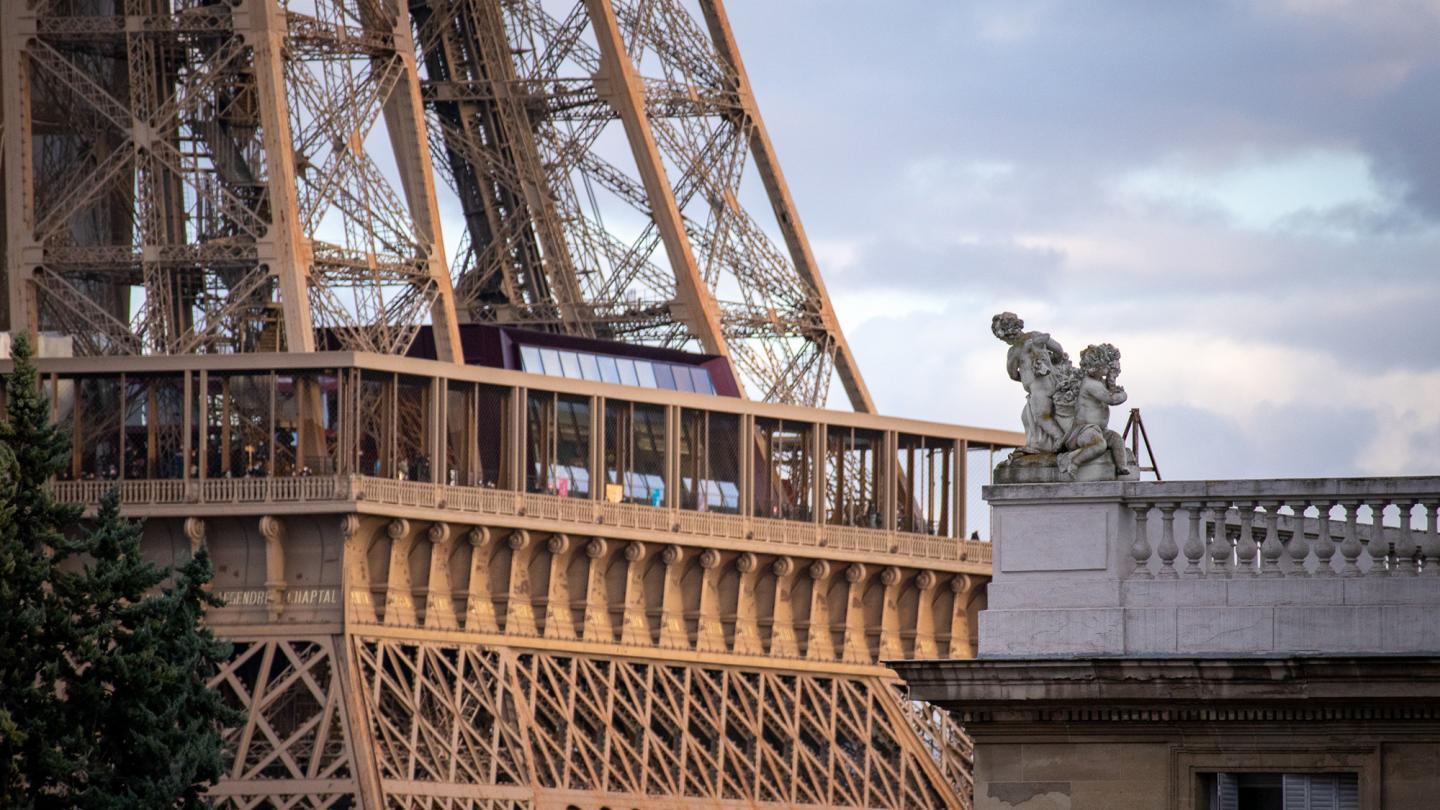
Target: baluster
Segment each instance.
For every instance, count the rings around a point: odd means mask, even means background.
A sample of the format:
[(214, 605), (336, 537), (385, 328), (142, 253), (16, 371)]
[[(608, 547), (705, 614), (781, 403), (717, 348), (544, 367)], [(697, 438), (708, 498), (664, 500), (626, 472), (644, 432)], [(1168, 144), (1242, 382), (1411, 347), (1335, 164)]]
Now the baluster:
[(1200, 504), (1196, 503), (1183, 504), (1189, 518), (1189, 528), (1183, 550), (1187, 563), (1183, 574), (1184, 578), (1200, 578), (1203, 574), (1200, 563), (1205, 554), (1205, 549), (1201, 529), (1201, 523)]
[(1391, 573), (1387, 564), (1389, 559), (1390, 549), (1390, 544), (1384, 533), (1383, 516), (1389, 502), (1383, 500), (1370, 505), (1372, 512), (1372, 522), (1366, 549), (1368, 555), (1371, 561), (1371, 567), (1367, 574), (1372, 577), (1387, 577)]
[(1400, 576), (1414, 576), (1418, 573), (1415, 558), (1417, 551), (1411, 524), (1414, 502), (1408, 501), (1401, 501), (1396, 504), (1399, 511), (1399, 527), (1395, 552), (1395, 573)]
[(1174, 537), (1174, 513), (1178, 505), (1172, 504), (1163, 504), (1159, 506), (1162, 516), (1162, 532), (1157, 554), (1161, 562), (1161, 569), (1158, 575), (1159, 579), (1175, 579), (1179, 577), (1173, 563), (1180, 553)]
[(1305, 529), (1305, 513), (1310, 504), (1303, 501), (1292, 505), (1294, 526), (1287, 548), (1289, 558), (1291, 565), (1285, 573), (1288, 576), (1304, 577), (1308, 576), (1305, 566), (1305, 561), (1309, 554), (1310, 546)]
[(1152, 552), (1152, 548), (1148, 538), (1148, 514), (1151, 508), (1151, 504), (1131, 505), (1136, 516), (1135, 537), (1131, 550), (1131, 555), (1134, 565), (1130, 577), (1137, 579), (1153, 579), (1148, 567), (1148, 562)]
[(1315, 576), (1324, 577), (1332, 577), (1335, 573), (1331, 565), (1331, 561), (1336, 550), (1331, 534), (1329, 515), (1335, 504), (1329, 502), (1321, 502), (1316, 504), (1317, 512), (1317, 537), (1315, 543), (1315, 554), (1317, 561)]
[(1237, 502), (1236, 506), (1240, 523), (1240, 533), (1236, 548), (1237, 556), (1236, 575), (1240, 577), (1251, 577), (1256, 576), (1256, 569), (1255, 564), (1258, 548), (1253, 535), (1253, 526), (1256, 504), (1252, 502)]
[(1278, 525), (1278, 511), (1280, 504), (1272, 501), (1261, 504), (1265, 511), (1265, 536), (1260, 548), (1260, 575), (1264, 577), (1278, 577), (1284, 575), (1279, 565), (1284, 552), (1284, 546), (1279, 542)]
[(1344, 558), (1341, 577), (1358, 577), (1363, 575), (1358, 566), (1358, 560), (1362, 552), (1363, 548), (1358, 538), (1358, 513), (1361, 503), (1357, 501), (1350, 501), (1342, 504), (1346, 512), (1345, 536), (1340, 548), (1340, 552)]
[(1424, 564), (1422, 573), (1427, 576), (1440, 576), (1440, 532), (1437, 532), (1437, 516), (1440, 516), (1440, 503), (1432, 502), (1421, 505), (1425, 511), (1427, 528), (1421, 545), (1421, 549), (1424, 556)]
[(1231, 574), (1231, 564), (1233, 548), (1230, 542), (1226, 525), (1228, 508), (1227, 503), (1214, 503), (1208, 508), (1213, 528), (1213, 534), (1210, 551), (1211, 565), (1211, 575), (1220, 578), (1228, 578)]

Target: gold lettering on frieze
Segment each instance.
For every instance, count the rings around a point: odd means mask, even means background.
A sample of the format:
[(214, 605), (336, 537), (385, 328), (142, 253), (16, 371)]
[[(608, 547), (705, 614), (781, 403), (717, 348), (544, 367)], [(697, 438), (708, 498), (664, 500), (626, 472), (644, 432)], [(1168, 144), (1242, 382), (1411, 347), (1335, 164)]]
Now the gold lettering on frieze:
[[(284, 601), (286, 605), (309, 606), (338, 605), (338, 589), (332, 588), (288, 589), (284, 594)], [(233, 589), (220, 591), (218, 595), (225, 603), (226, 608), (262, 607), (269, 603), (269, 592), (265, 589)]]
[(218, 597), (223, 600), (225, 608), (253, 607), (264, 606), (268, 603), (268, 592), (264, 589), (246, 589), (244, 590), (227, 590), (219, 592)]
[(287, 590), (285, 599), (286, 603), (292, 605), (335, 605), (338, 601), (337, 589), (333, 588), (311, 588)]

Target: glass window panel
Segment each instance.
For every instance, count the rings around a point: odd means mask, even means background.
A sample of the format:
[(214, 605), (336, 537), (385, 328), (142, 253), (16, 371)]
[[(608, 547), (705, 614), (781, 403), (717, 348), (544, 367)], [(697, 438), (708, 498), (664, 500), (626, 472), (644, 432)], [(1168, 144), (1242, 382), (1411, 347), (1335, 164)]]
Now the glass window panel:
[(897, 436), (897, 527), (902, 531), (943, 536), (951, 534), (951, 523), (953, 516), (953, 496), (954, 442), (950, 440), (905, 434)]
[(402, 376), (398, 378), (396, 393), (396, 425), (397, 477), (417, 481), (432, 482), (434, 473), (432, 460), (429, 456), (431, 431), (431, 379), (422, 377)]
[(596, 356), (591, 354), (581, 353), (579, 356), (581, 371), (581, 378), (592, 381), (601, 381), (602, 378), (599, 369)]
[(526, 492), (545, 493), (553, 490), (553, 475), (551, 469), (553, 462), (553, 444), (554, 394), (550, 392), (531, 391), (527, 396), (525, 445), (526, 461)]
[(878, 529), (883, 523), (878, 496), (881, 473), (881, 451), (883, 447), (883, 435), (877, 431), (831, 426), (827, 432), (825, 467), (825, 520), (833, 524)]
[(533, 392), (528, 396), (526, 448), (527, 491), (569, 497), (589, 497), (588, 469), (590, 446), (590, 400), (586, 397), (558, 395), (551, 392)]
[(183, 457), (183, 378), (179, 376), (143, 376), (127, 375), (124, 440), (124, 477), (136, 479), (174, 479), (183, 477), (186, 461)]
[(579, 358), (575, 352), (567, 351), (563, 351), (559, 353), (562, 366), (562, 375), (567, 378), (574, 379), (582, 379)]
[(534, 373), (544, 373), (544, 368), (539, 349), (531, 346), (521, 346), (522, 369), (527, 372)]
[(270, 444), (273, 434), (270, 423), (271, 394), (273, 382), (270, 373), (230, 375), (222, 378), (210, 377), (211, 385), (218, 388), (219, 401), (210, 403), (210, 417), (215, 428), (210, 439), (209, 462), (216, 477), (264, 476), (269, 474)]
[(591, 439), (590, 426), (590, 401), (588, 397), (559, 395), (556, 404), (556, 435), (555, 458), (557, 464), (562, 465), (569, 471), (571, 484), (566, 492), (556, 492), (562, 496), (575, 497), (589, 497), (589, 486), (588, 469)]
[(359, 417), (358, 436), (359, 440), (357, 470), (362, 475), (389, 477), (395, 474), (393, 447), (393, 397), (394, 375), (375, 372), (362, 372), (357, 393), (358, 398), (357, 411)]
[(665, 390), (676, 390), (676, 384), (671, 365), (664, 363), (653, 363), (651, 366), (654, 372), (656, 379), (656, 387)]
[(563, 376), (563, 371), (558, 350), (552, 349), (540, 349), (540, 353), (543, 366), (543, 373), (553, 376)]
[(476, 485), (489, 488), (514, 489), (505, 464), (515, 431), (510, 428), (510, 389), (496, 386), (482, 385), (478, 388), (477, 419), (475, 424), (478, 455), (478, 468), (475, 472)]
[[(681, 475), (680, 508), (737, 513), (740, 470), (739, 416), (733, 414), (717, 413), (688, 408), (681, 411), (678, 462)], [(734, 492), (733, 498), (724, 496), (727, 491)]]
[(78, 451), (81, 479), (114, 480), (120, 476), (121, 446), (121, 385), (119, 376), (101, 377), (82, 377), (77, 382), (77, 406), (73, 420), (74, 427), (73, 442)]
[(605, 356), (598, 356), (598, 361), (601, 378), (604, 382), (617, 384), (621, 382), (619, 369), (615, 357)]
[(715, 390), (707, 370), (699, 367), (691, 367), (689, 370), (692, 380), (693, 390), (700, 393), (710, 394), (714, 394)]
[(674, 387), (677, 390), (693, 392), (695, 389), (689, 372), (690, 368), (686, 366), (675, 365), (666, 367), (673, 376)]
[(813, 459), (812, 438), (814, 427), (810, 424), (758, 417), (755, 421), (756, 461), (757, 476), (754, 508), (756, 517), (805, 521), (813, 519), (812, 505), (813, 485), (812, 481)]
[(654, 389), (658, 387), (654, 365), (647, 361), (635, 361), (636, 368), (640, 386)]
[(452, 486), (474, 486), (476, 482), (474, 472), (476, 466), (474, 457), (477, 444), (471, 436), (475, 427), (474, 416), (474, 384), (452, 381), (447, 384), (446, 397), (446, 433), (445, 458), (446, 468), (444, 482)]
[(623, 501), (651, 505), (663, 505), (665, 496), (664, 480), (666, 444), (665, 407), (612, 400), (606, 402), (604, 450), (606, 487), (602, 495), (609, 502)]
[(617, 358), (617, 362), (621, 381), (624, 385), (636, 386), (640, 385), (636, 368), (636, 362), (627, 358)]

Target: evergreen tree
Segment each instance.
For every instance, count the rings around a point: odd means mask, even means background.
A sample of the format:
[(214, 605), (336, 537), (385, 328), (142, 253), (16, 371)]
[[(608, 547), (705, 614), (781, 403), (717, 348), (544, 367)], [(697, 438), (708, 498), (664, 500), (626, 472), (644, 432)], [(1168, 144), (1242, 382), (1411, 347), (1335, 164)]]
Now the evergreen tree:
[(142, 557), (140, 524), (120, 518), (118, 491), (103, 497), (94, 529), (67, 537), (63, 529), (76, 527), (80, 514), (75, 508), (55, 503), (43, 484), (66, 463), (66, 439), (48, 420), (48, 405), (38, 387), (28, 345), (22, 338), (14, 346), (15, 367), (6, 381), (8, 419), (0, 423), (0, 642), (7, 654), (0, 656), (0, 806), (27, 808), (94, 808), (106, 810), (204, 806), (200, 793), (221, 774), (220, 724), (239, 721), (205, 682), (229, 652), (201, 622), (205, 606), (219, 604), (203, 587), (213, 575), (203, 547), (177, 571), (153, 565)]
[(200, 622), (205, 605), (218, 603), (203, 588), (213, 575), (207, 552), (202, 548), (177, 572), (158, 567), (142, 558), (140, 525), (120, 518), (118, 494), (113, 490), (102, 499), (96, 529), (89, 535), (88, 562), (79, 575), (64, 578), (67, 602), (88, 604), (89, 612), (78, 617), (80, 642), (75, 655), (80, 673), (66, 697), (73, 725), (84, 730), (83, 773), (73, 786), (80, 806), (102, 810), (134, 810), (164, 807), (202, 807), (201, 791), (221, 775), (219, 721), (237, 721), (204, 680), (230, 652)]
[(44, 806), (39, 798), (60, 789), (78, 769), (76, 731), (67, 727), (56, 691), (74, 672), (65, 651), (74, 648), (75, 630), (69, 619), (70, 606), (62, 604), (52, 586), (63, 562), (78, 550), (78, 545), (67, 538), (61, 530), (79, 519), (80, 509), (55, 502), (44, 483), (62, 468), (68, 452), (67, 438), (49, 421), (49, 403), (40, 391), (28, 341), (20, 334), (12, 345), (13, 370), (6, 380), (6, 418), (0, 421), (0, 560), (0, 702), (0, 807)]

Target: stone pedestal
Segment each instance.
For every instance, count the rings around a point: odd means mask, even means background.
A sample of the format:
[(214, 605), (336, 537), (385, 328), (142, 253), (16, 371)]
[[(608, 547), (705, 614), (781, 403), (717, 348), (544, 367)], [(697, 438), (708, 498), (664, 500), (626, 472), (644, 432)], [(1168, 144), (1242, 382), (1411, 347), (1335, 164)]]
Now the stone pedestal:
[[(994, 472), (994, 484), (1038, 484), (1069, 483), (1060, 477), (1056, 455), (1050, 453), (1014, 455), (998, 464)], [(1117, 479), (1112, 461), (1108, 455), (1093, 460), (1079, 467), (1074, 482), (1092, 482), (1121, 480), (1132, 481), (1139, 480), (1137, 471), (1138, 465), (1132, 454), (1127, 450), (1129, 474)]]

